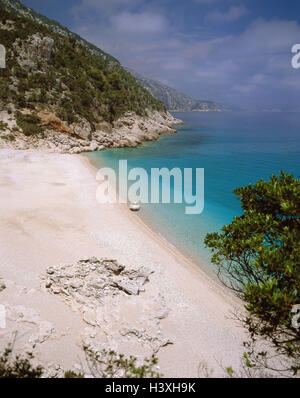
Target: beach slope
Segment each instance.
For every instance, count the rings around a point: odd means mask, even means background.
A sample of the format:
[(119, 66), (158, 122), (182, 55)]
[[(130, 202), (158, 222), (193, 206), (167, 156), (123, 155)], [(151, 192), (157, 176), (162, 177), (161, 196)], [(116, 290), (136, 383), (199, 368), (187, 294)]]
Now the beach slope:
[(243, 351), (244, 332), (233, 319), (233, 312), (242, 308), (241, 303), (178, 252), (170, 247), (155, 233), (142, 223), (137, 215), (132, 214), (125, 205), (98, 204), (96, 200), (97, 181), (96, 172), (83, 156), (7, 150), (1, 150), (0, 155), (0, 234), (1, 238), (0, 293), (0, 304), (6, 308), (6, 325), (0, 332), (0, 346), (1, 352), (13, 335), (14, 331), (18, 331), (15, 348), (19, 352), (34, 350), (39, 361), (54, 374), (60, 375), (61, 368), (70, 369), (84, 360), (81, 347), (85, 346), (95, 350), (111, 348), (120, 353), (131, 354), (141, 358), (148, 357), (154, 352), (159, 359), (160, 371), (165, 377), (198, 377), (201, 363), (214, 370), (214, 376), (224, 376), (223, 366), (239, 367)]

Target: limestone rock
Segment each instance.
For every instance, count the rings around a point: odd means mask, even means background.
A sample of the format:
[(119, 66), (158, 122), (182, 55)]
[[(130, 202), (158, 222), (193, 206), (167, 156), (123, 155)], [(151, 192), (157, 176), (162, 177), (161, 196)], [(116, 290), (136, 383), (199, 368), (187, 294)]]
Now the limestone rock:
[[(83, 118), (79, 118), (79, 121), (69, 126), (51, 111), (40, 111), (38, 114), (42, 121), (41, 125), (47, 128), (43, 136), (25, 137), (18, 129), (14, 114), (14, 106), (10, 103), (11, 115), (6, 111), (0, 112), (0, 120), (7, 124), (8, 128), (6, 134), (15, 136), (13, 140), (0, 138), (0, 148), (11, 149), (32, 149), (43, 150), (60, 153), (78, 154), (83, 152), (100, 151), (106, 148), (131, 147), (135, 147), (143, 142), (158, 139), (161, 134), (176, 132), (170, 126), (181, 122), (167, 113), (151, 112), (144, 117), (128, 112), (112, 125), (106, 122), (96, 123), (96, 131), (92, 132), (92, 128), (89, 122)], [(22, 59), (21, 63), (23, 62), (30, 68), (35, 66), (30, 62), (26, 64), (28, 60)], [(11, 84), (11, 88), (15, 87), (17, 93), (18, 80)], [(30, 109), (25, 112), (31, 113)]]
[(27, 71), (30, 72), (37, 70), (37, 61), (50, 62), (53, 56), (54, 48), (54, 40), (48, 36), (42, 37), (38, 32), (28, 38), (26, 43), (22, 43), (22, 41), (18, 40), (14, 43), (14, 47), (18, 53), (18, 64)]
[(42, 285), (45, 290), (60, 297), (74, 310), (80, 313), (83, 321), (90, 327), (82, 336), (82, 344), (94, 352), (98, 352), (102, 343), (119, 352), (124, 352), (124, 346), (133, 354), (137, 352), (143, 352), (148, 355), (158, 352), (160, 348), (173, 343), (161, 328), (160, 321), (168, 316), (169, 310), (162, 295), (150, 297), (143, 293), (152, 271), (146, 267), (132, 268), (125, 266), (114, 259), (93, 257), (80, 260), (74, 264), (53, 266), (47, 269), (47, 274), (42, 276)]
[(89, 140), (91, 135), (91, 127), (90, 123), (86, 120), (82, 119), (79, 120), (81, 121), (74, 123), (70, 126), (74, 134), (79, 137), (85, 140)]
[(113, 286), (114, 286), (123, 291), (127, 294), (132, 295), (138, 295), (140, 291), (139, 288), (139, 287), (135, 282), (128, 280), (130, 281), (124, 281), (114, 282)]
[(47, 272), (48, 277), (44, 285), (52, 294), (62, 294), (66, 297), (68, 296), (78, 298), (78, 292), (81, 297), (80, 302), (87, 302), (95, 299), (98, 301), (106, 295), (115, 295), (121, 293), (131, 295), (138, 295), (143, 289), (143, 285), (149, 280), (149, 276), (152, 272), (144, 267), (137, 270), (131, 270), (120, 264), (116, 260), (91, 258), (79, 261), (77, 264), (66, 266), (57, 266), (48, 268)]

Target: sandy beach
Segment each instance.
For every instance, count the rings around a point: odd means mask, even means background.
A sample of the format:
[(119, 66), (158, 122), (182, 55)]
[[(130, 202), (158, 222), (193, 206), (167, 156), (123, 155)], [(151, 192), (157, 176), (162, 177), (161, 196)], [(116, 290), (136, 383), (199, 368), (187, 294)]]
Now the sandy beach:
[[(240, 302), (177, 251), (172, 248), (124, 205), (116, 204), (98, 204), (96, 198), (97, 186), (96, 171), (83, 155), (67, 155), (24, 151), (0, 150), (0, 202), (1, 220), (0, 227), (1, 251), (0, 280), (7, 287), (0, 292), (0, 303), (6, 308), (6, 327), (0, 330), (0, 350), (4, 349), (14, 332), (18, 330), (15, 348), (19, 353), (31, 348), (36, 352), (37, 360), (47, 367), (58, 370), (58, 364), (65, 369), (70, 369), (84, 361), (81, 347), (82, 343), (113, 348), (118, 352), (143, 358), (155, 352), (159, 360), (160, 372), (167, 377), (200, 377), (199, 368), (203, 364), (214, 371), (213, 376), (224, 376), (223, 366), (239, 367), (243, 351), (242, 343), (246, 338), (243, 330), (233, 318), (233, 312), (243, 308)], [(54, 294), (45, 288), (48, 268), (62, 264), (72, 264), (92, 257), (114, 259), (132, 271), (145, 267), (149, 272), (149, 280), (138, 294), (126, 294), (123, 290), (118, 294), (106, 295), (96, 309), (65, 293)]]

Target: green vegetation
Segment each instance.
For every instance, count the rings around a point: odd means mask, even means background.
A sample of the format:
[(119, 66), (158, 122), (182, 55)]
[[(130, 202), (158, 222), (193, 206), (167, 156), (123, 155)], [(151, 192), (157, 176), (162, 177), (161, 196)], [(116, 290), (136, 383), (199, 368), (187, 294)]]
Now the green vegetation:
[(24, 358), (17, 356), (13, 357), (12, 347), (11, 346), (6, 349), (0, 357), (0, 378), (41, 378), (43, 374), (43, 368), (40, 366), (34, 367), (31, 363), (33, 356), (29, 354)]
[(41, 120), (38, 116), (31, 114), (22, 114), (21, 112), (17, 112), (16, 117), (17, 124), (19, 128), (21, 128), (24, 135), (28, 136), (32, 136), (36, 135), (43, 134), (44, 130), (44, 128), (40, 126)]
[(7, 129), (8, 128), (8, 124), (2, 121), (0, 121), (0, 132), (2, 129), (2, 131)]
[[(300, 369), (300, 329), (296, 329), (292, 324), (292, 307), (300, 302), (300, 181), (291, 175), (281, 172), (279, 176), (273, 175), (269, 181), (259, 181), (255, 184), (236, 189), (235, 193), (240, 199), (244, 214), (234, 218), (232, 223), (222, 228), (222, 232), (218, 233), (208, 234), (205, 240), (206, 245), (212, 250), (212, 262), (218, 265), (222, 281), (234, 291), (245, 301), (249, 316), (241, 319), (250, 334), (250, 341), (245, 344), (247, 351), (245, 355), (246, 365), (250, 368), (258, 366), (265, 367), (270, 367), (274, 359), (284, 358), (284, 364), (280, 370), (296, 374)], [(263, 352), (255, 353), (255, 343), (258, 338), (266, 338), (271, 344), (273, 354)]]
[(6, 135), (2, 135), (1, 138), (9, 141), (15, 141), (15, 136), (12, 134), (8, 134)]
[[(0, 70), (0, 102), (7, 106), (12, 102), (20, 109), (28, 108), (32, 110), (46, 109), (55, 113), (70, 124), (81, 118), (88, 120), (93, 128), (96, 123), (103, 120), (111, 123), (128, 111), (133, 111), (140, 115), (145, 115), (147, 110), (165, 110), (165, 106), (159, 101), (152, 97), (149, 92), (139, 85), (133, 77), (121, 67), (115, 59), (96, 49), (73, 34), (61, 34), (53, 30), (54, 26), (59, 27), (59, 25), (51, 25), (48, 20), (43, 22), (48, 23), (48, 26), (37, 22), (33, 19), (17, 15), (4, 9), (0, 2), (0, 22), (13, 21), (15, 29), (10, 30), (0, 29), (1, 42), (7, 49), (7, 68)], [(48, 48), (38, 49), (32, 44), (32, 36), (38, 33), (42, 39), (48, 37)], [(28, 61), (27, 66), (21, 67), (19, 62), (20, 52)], [(38, 134), (38, 129), (34, 130), (33, 134)], [(20, 120), (23, 130), (24, 121)], [(41, 16), (35, 19), (41, 20)], [(28, 133), (27, 125), (25, 129)]]
[(88, 42), (62, 25), (58, 22), (38, 13), (32, 9), (24, 5), (18, 0), (9, 0), (11, 4), (6, 0), (5, 4), (1, 3), (2, 0), (0, 0), (0, 7), (9, 12), (25, 14), (34, 21), (47, 26), (51, 28), (53, 31), (79, 42), (99, 56), (104, 57), (108, 59), (113, 62), (118, 62), (115, 58), (98, 48), (94, 45)]
[[(115, 378), (119, 377), (126, 378), (157, 378), (161, 376), (153, 369), (157, 364), (157, 359), (153, 356), (149, 359), (145, 359), (143, 363), (137, 366), (137, 359), (134, 357), (127, 358), (122, 355), (118, 354), (113, 351), (109, 351), (103, 350), (100, 354), (96, 354), (88, 349), (84, 349), (87, 368), (90, 375), (95, 378)], [(35, 357), (31, 354), (27, 354), (25, 358), (18, 356), (13, 356), (13, 344), (11, 344), (3, 353), (0, 357), (0, 378), (38, 378), (45, 377), (45, 369), (41, 366), (33, 366), (32, 363)], [(64, 374), (64, 378), (84, 378), (84, 374), (81, 372), (77, 373), (73, 371), (66, 371)]]
[(73, 371), (66, 371), (64, 375), (64, 378), (68, 379), (79, 378), (84, 378), (84, 375), (81, 373), (77, 373)]
[(143, 364), (137, 365), (137, 358), (133, 357), (127, 358), (123, 355), (117, 354), (116, 352), (104, 350), (99, 354), (95, 354), (95, 353), (86, 349), (85, 352), (88, 366), (92, 376), (96, 378), (119, 378), (117, 377), (126, 378), (158, 378), (161, 376), (154, 369), (158, 361), (154, 355), (149, 359), (145, 359)]

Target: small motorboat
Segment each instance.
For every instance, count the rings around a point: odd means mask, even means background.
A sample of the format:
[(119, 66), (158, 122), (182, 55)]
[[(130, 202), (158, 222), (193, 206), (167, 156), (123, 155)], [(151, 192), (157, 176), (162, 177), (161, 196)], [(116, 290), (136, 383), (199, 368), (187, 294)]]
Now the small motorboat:
[(129, 207), (131, 211), (135, 211), (135, 212), (140, 210), (141, 209), (141, 205), (139, 203), (135, 202), (136, 203), (131, 203)]

